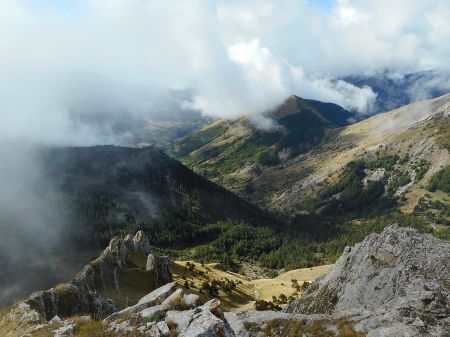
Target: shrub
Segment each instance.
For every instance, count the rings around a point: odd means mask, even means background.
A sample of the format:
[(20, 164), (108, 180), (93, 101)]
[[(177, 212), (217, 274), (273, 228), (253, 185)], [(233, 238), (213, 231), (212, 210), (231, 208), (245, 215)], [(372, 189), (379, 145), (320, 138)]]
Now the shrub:
[(443, 169), (439, 171), (431, 178), (428, 186), (428, 190), (431, 192), (435, 192), (436, 190), (440, 190), (447, 193), (450, 193), (450, 166), (448, 166)]

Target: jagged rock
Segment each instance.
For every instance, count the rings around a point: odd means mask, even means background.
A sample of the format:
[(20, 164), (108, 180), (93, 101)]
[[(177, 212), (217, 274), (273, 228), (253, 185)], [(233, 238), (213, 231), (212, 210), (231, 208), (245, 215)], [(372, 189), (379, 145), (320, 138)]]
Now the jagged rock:
[(153, 291), (139, 300), (137, 304), (138, 305), (145, 305), (150, 306), (161, 303), (163, 301), (167, 298), (173, 293), (177, 290), (177, 285), (175, 282), (171, 282)]
[(249, 337), (249, 333), (248, 332), (245, 328), (243, 320), (240, 318), (238, 316), (235, 312), (225, 312), (224, 314), (227, 321), (237, 337)]
[(170, 311), (167, 313), (166, 320), (167, 324), (175, 326), (179, 337), (207, 337), (212, 336), (231, 337), (235, 336), (234, 332), (226, 320), (222, 311), (220, 308), (220, 301), (213, 299), (198, 308), (180, 312), (178, 311)]
[(154, 305), (156, 306), (149, 307), (144, 309), (140, 311), (140, 315), (144, 318), (146, 318), (150, 317), (154, 314), (159, 311), (165, 310), (167, 306), (163, 305)]
[(186, 305), (191, 308), (193, 308), (199, 306), (201, 301), (199, 296), (195, 294), (187, 294), (183, 296), (183, 300)]
[(159, 337), (163, 336), (160, 331), (157, 325), (158, 324), (148, 323), (149, 325), (147, 327), (147, 335), (151, 336), (152, 337)]
[(150, 253), (147, 258), (146, 269), (148, 271), (152, 271), (155, 275), (155, 281), (157, 288), (165, 284), (173, 281), (173, 276), (170, 269), (171, 260), (166, 256), (156, 256)]
[(128, 249), (131, 250), (132, 250), (134, 246), (133, 237), (131, 234), (127, 234), (124, 239), (124, 242)]
[[(137, 252), (146, 255), (151, 251), (148, 239), (143, 232), (139, 230), (133, 238), (128, 234), (124, 239), (115, 236), (98, 258), (86, 265), (80, 273), (71, 281), (50, 289), (33, 293), (25, 302), (40, 314), (48, 321), (56, 315), (66, 317), (83, 314), (93, 314), (98, 317), (105, 317), (118, 309), (112, 300), (100, 296), (100, 292), (104, 289), (114, 289), (119, 295), (120, 291), (120, 272), (127, 265), (131, 252)], [(167, 260), (155, 258), (155, 282), (157, 287), (173, 280)]]
[(310, 285), (301, 298), (288, 305), (285, 312), (311, 314), (311, 313), (360, 315), (363, 319), (356, 325), (360, 330), (371, 332), (373, 336), (383, 335), (382, 328), (395, 326), (412, 334), (420, 332), (411, 329), (415, 327), (425, 328), (419, 324), (407, 325), (403, 323), (403, 317), (410, 317), (428, 322), (429, 333), (450, 330), (449, 310), (450, 296), (450, 267), (448, 262), (450, 257), (450, 244), (429, 235), (421, 234), (414, 229), (391, 225), (380, 234), (371, 234), (353, 248), (345, 252), (328, 273), (315, 281)]
[[(166, 299), (173, 293), (177, 290), (177, 286), (175, 282), (171, 282), (151, 292), (139, 300), (137, 304), (133, 306), (123, 309), (110, 315), (103, 320), (106, 322), (111, 322), (124, 315), (124, 314), (128, 314), (141, 312), (146, 309), (160, 304)], [(145, 317), (152, 316), (150, 315), (157, 311), (148, 310), (144, 312)], [(161, 306), (161, 310), (165, 307)]]
[(181, 288), (179, 288), (176, 290), (160, 304), (164, 306), (172, 304), (173, 303), (181, 298), (183, 298), (184, 292)]
[[(127, 308), (108, 317), (103, 321), (113, 330), (119, 332), (140, 332), (150, 336), (163, 336), (176, 335), (182, 337), (234, 337), (235, 335), (232, 329), (228, 323), (220, 306), (220, 302), (215, 299), (211, 300), (200, 307), (199, 304), (198, 295), (189, 296), (184, 296), (184, 291), (174, 283), (170, 283), (160, 288), (145, 296), (134, 306)], [(157, 316), (165, 315), (165, 319), (154, 323), (152, 316), (159, 311), (161, 314)], [(183, 303), (185, 298), (190, 298), (189, 304)], [(187, 306), (193, 306), (192, 309), (181, 310)]]
[(54, 336), (52, 337), (68, 337), (73, 336), (73, 333), (77, 327), (77, 326), (74, 322), (70, 321), (71, 322), (68, 322), (59, 328), (54, 331)]
[(134, 250), (143, 254), (146, 255), (151, 253), (151, 249), (149, 241), (147, 237), (143, 231), (138, 231), (135, 235), (133, 239), (134, 246)]

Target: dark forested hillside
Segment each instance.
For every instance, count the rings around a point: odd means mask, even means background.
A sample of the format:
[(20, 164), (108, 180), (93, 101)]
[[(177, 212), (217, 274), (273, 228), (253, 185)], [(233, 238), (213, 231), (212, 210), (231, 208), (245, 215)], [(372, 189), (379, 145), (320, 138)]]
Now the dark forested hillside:
[(109, 146), (96, 146), (94, 147), (54, 148), (43, 150), (42, 155), (46, 164), (45, 171), (49, 178), (61, 195), (68, 212), (78, 225), (94, 232), (97, 239), (104, 243), (114, 235), (133, 231), (142, 228), (149, 232), (153, 244), (166, 246), (191, 244), (196, 232), (194, 227), (227, 219), (241, 220), (254, 225), (270, 223), (269, 217), (256, 207), (221, 187), (196, 174), (155, 147), (139, 148), (132, 148)]
[[(0, 305), (36, 289), (43, 289), (70, 278), (117, 234), (132, 234), (141, 228), (146, 232), (152, 245), (162, 248), (185, 248), (214, 240), (219, 233), (208, 233), (204, 228), (219, 221), (243, 221), (251, 226), (263, 227), (274, 222), (271, 216), (223, 188), (199, 176), (155, 147), (132, 148), (109, 146), (40, 148), (37, 155), (42, 173), (39, 184), (27, 186), (35, 197), (30, 201), (26, 199), (20, 200), (32, 227), (32, 232), (19, 225), (20, 219), (3, 216), (0, 234), (7, 241), (0, 248), (0, 288), (3, 292), (0, 297)], [(33, 213), (29, 210), (36, 208), (35, 204), (42, 206), (42, 211)], [(46, 226), (36, 226), (43, 218)]]

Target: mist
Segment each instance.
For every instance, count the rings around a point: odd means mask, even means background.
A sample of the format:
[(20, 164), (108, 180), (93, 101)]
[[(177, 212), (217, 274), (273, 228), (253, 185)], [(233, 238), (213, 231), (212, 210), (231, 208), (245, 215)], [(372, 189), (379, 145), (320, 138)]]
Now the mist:
[(0, 181), (1, 185), (0, 194), (0, 254), (1, 258), (0, 281), (0, 306), (7, 304), (21, 296), (25, 296), (29, 292), (44, 288), (70, 278), (82, 267), (82, 260), (88, 258), (82, 254), (76, 257), (76, 246), (73, 240), (73, 224), (65, 208), (64, 201), (57, 198), (57, 189), (43, 172), (44, 164), (39, 155), (41, 147), (24, 141), (1, 143), (0, 150), (1, 163), (0, 168)]

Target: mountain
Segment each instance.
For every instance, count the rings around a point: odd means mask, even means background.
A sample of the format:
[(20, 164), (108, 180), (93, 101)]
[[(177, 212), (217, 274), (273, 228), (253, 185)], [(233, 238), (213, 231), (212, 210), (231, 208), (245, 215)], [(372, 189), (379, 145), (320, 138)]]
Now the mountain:
[(372, 114), (389, 111), (411, 103), (421, 99), (432, 98), (436, 98), (450, 92), (450, 75), (446, 73), (431, 70), (401, 75), (384, 72), (374, 75), (356, 75), (344, 77), (343, 80), (358, 87), (368, 86), (378, 95), (374, 105), (369, 113)]
[[(27, 243), (20, 247), (10, 246), (7, 241), (0, 248), (0, 255), (6, 257), (0, 261), (0, 284), (3, 291), (0, 297), (0, 305), (5, 304), (32, 290), (43, 288), (71, 277), (85, 263), (107, 245), (110, 239), (116, 235), (144, 230), (149, 236), (151, 244), (162, 249), (175, 248), (180, 250), (213, 240), (219, 235), (218, 231), (204, 230), (208, 225), (223, 221), (245, 222), (247, 227), (272, 225), (277, 223), (272, 216), (223, 188), (196, 174), (155, 147), (133, 148), (110, 146), (64, 147), (39, 148), (36, 155), (42, 172), (41, 185), (35, 194), (39, 196), (34, 202), (49, 204), (45, 211), (52, 213), (52, 223), (47, 224), (45, 233), (15, 225), (4, 221), (2, 228), (2, 236), (15, 238), (15, 242)], [(37, 223), (42, 214), (31, 215)]]
[(260, 167), (266, 167), (275, 166), (281, 162), (308, 152), (322, 140), (331, 130), (349, 124), (349, 121), (355, 118), (355, 114), (335, 104), (303, 99), (295, 96), (291, 96), (275, 110), (267, 113), (262, 117), (273, 126), (265, 129), (258, 128), (259, 120), (244, 118), (235, 121), (219, 120), (214, 122), (178, 141), (172, 148), (172, 154), (195, 171), (239, 193), (252, 188), (246, 184), (249, 175), (256, 174), (260, 171)]
[[(402, 197), (402, 210), (412, 212), (415, 206), (426, 196), (430, 202), (434, 200), (448, 204), (447, 198), (427, 191), (427, 185), (432, 176), (450, 163), (449, 146), (449, 110), (450, 94), (432, 100), (420, 101), (390, 112), (377, 115), (366, 120), (340, 128), (328, 130), (320, 141), (306, 152), (291, 158), (282, 156), (282, 151), (276, 152), (278, 161), (269, 166), (241, 157), (242, 163), (239, 170), (230, 174), (224, 173), (216, 179), (232, 190), (236, 190), (246, 198), (260, 205), (291, 212), (325, 211), (325, 206), (339, 207), (339, 202), (332, 203), (324, 201), (335, 201), (341, 196), (347, 197), (347, 209), (351, 199), (355, 201), (354, 209), (363, 205), (355, 202), (366, 200), (357, 192), (367, 185), (373, 190), (367, 192), (369, 196), (380, 195)], [(354, 179), (357, 185), (354, 196), (342, 193), (346, 188), (338, 183), (346, 179), (353, 179), (354, 174), (360, 177)], [(201, 173), (200, 167), (213, 161), (207, 161), (200, 165), (184, 160)], [(199, 152), (195, 151), (188, 158), (194, 157)], [(366, 204), (372, 202), (368, 198)]]
[[(424, 198), (431, 202), (438, 201), (448, 205), (448, 197), (428, 191), (428, 183), (436, 173), (450, 164), (449, 121), (450, 94), (434, 99), (417, 102), (387, 113), (380, 114), (360, 122), (347, 126), (328, 136), (308, 154), (266, 170), (253, 179), (255, 195), (260, 197), (259, 201), (276, 208), (301, 211), (323, 211), (326, 204), (334, 203), (333, 207), (339, 207), (339, 204), (347, 204), (347, 208), (352, 207), (348, 204), (353, 200), (356, 208), (364, 205), (356, 203), (364, 200), (363, 188), (368, 187), (373, 193), (366, 189), (368, 195), (392, 196), (400, 198), (402, 211), (410, 213)], [(368, 199), (365, 205), (370, 204), (372, 200)]]
[[(130, 225), (138, 227), (158, 226), (154, 221), (158, 219), (168, 219), (167, 217), (190, 219), (200, 224), (211, 223), (227, 219), (242, 220), (252, 224), (260, 224), (268, 222), (259, 209), (228, 191), (193, 172), (177, 161), (169, 157), (156, 147), (134, 148), (111, 146), (95, 146), (93, 147), (68, 147), (44, 149), (41, 154), (41, 160), (45, 163), (44, 170), (47, 179), (51, 181), (59, 192), (69, 199), (71, 208), (76, 208), (77, 216), (84, 216), (89, 225), (100, 233), (104, 230), (114, 232), (107, 238), (108, 242), (114, 234), (115, 229), (122, 230)], [(95, 207), (94, 212), (88, 207)], [(165, 224), (163, 226), (170, 226), (175, 224)], [(151, 224), (144, 221), (154, 222)]]
[(396, 224), (386, 228), (382, 233), (370, 235), (354, 247), (347, 247), (344, 253), (328, 273), (311, 284), (299, 300), (293, 301), (284, 311), (290, 313), (348, 315), (357, 323), (358, 330), (370, 331), (370, 335), (395, 335), (398, 330), (404, 335), (443, 335), (450, 330), (449, 316), (450, 312), (450, 269), (446, 260), (450, 257), (450, 244), (429, 235), (422, 235), (410, 228), (400, 228)]
[[(362, 121), (338, 128), (337, 123), (346, 121), (349, 114), (333, 105), (340, 117), (331, 120), (326, 110), (320, 114), (311, 107), (311, 102), (292, 97), (273, 114), (283, 128), (263, 132), (245, 124), (242, 120), (235, 122), (218, 121), (186, 137), (174, 147), (174, 151), (184, 163), (199, 173), (210, 178), (258, 205), (291, 213), (305, 213), (318, 212), (330, 214), (336, 211), (342, 213), (353, 211), (370, 204), (372, 208), (388, 209), (393, 207), (395, 197), (401, 199), (401, 210), (410, 214), (417, 205), (416, 211), (429, 208), (426, 203), (440, 202), (447, 206), (450, 202), (445, 196), (427, 191), (427, 184), (438, 171), (450, 164), (449, 147), (449, 125), (448, 110), (450, 94), (435, 99), (416, 102), (393, 111), (377, 115)], [(437, 220), (446, 223), (450, 219), (444, 210)], [(323, 103), (312, 102), (320, 108)], [(348, 179), (347, 185), (338, 182)], [(347, 211), (339, 204), (346, 204)], [(339, 202), (339, 196), (347, 197)], [(351, 193), (351, 183), (355, 190)]]

